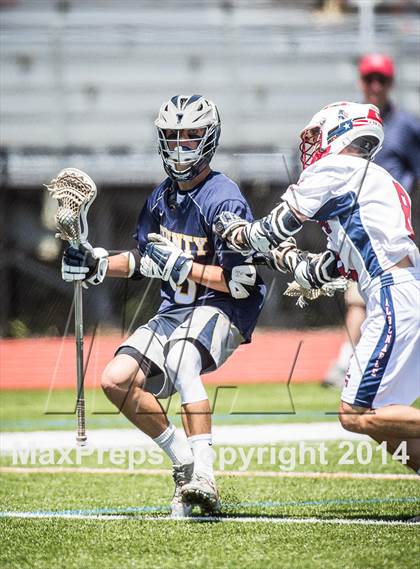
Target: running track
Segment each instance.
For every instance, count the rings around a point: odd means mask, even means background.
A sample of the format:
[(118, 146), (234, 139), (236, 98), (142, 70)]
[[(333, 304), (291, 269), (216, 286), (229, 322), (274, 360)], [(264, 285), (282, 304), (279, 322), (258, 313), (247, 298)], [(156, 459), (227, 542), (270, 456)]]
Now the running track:
[[(269, 331), (259, 330), (254, 334), (253, 343), (241, 346), (219, 370), (205, 376), (205, 383), (224, 385), (242, 383), (271, 382), (284, 382), (288, 380), (297, 351), (299, 351), (292, 378), (292, 382), (303, 382), (320, 380), (337, 354), (344, 336), (342, 332), (334, 330), (310, 331)], [(73, 338), (33, 338), (29, 339), (0, 339), (0, 389), (30, 389), (67, 388), (74, 387), (76, 374), (75, 363), (75, 347)], [(99, 387), (101, 372), (122, 340), (117, 335), (105, 336), (97, 334), (93, 346), (85, 381), (86, 387)], [(85, 354), (87, 354), (91, 340), (88, 336), (85, 340)]]

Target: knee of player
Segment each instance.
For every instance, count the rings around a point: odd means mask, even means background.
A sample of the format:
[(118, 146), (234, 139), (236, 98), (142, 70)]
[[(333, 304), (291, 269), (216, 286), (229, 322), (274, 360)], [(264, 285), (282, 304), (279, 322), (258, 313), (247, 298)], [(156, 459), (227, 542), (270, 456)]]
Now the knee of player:
[(139, 368), (137, 360), (125, 354), (119, 355), (117, 354), (108, 364), (104, 370), (101, 377), (101, 387), (107, 395), (116, 390), (129, 391), (133, 386), (142, 387), (144, 380), (144, 374)]
[(106, 393), (111, 391), (114, 390), (117, 386), (117, 379), (114, 372), (107, 366), (103, 372), (101, 376), (101, 386), (102, 390)]
[(351, 405), (341, 402), (339, 410), (339, 419), (342, 426), (346, 430), (351, 432), (360, 433), (364, 433), (365, 427), (366, 417), (364, 413), (361, 413), (354, 409)]
[(101, 386), (104, 392), (108, 393), (125, 387), (125, 385), (129, 379), (128, 374), (123, 371), (119, 366), (114, 365), (112, 360), (106, 367), (103, 372), (101, 378)]
[(343, 428), (348, 431), (357, 433), (361, 432), (360, 426), (361, 428), (359, 417), (358, 415), (353, 416), (351, 415), (344, 415), (340, 414), (340, 422)]

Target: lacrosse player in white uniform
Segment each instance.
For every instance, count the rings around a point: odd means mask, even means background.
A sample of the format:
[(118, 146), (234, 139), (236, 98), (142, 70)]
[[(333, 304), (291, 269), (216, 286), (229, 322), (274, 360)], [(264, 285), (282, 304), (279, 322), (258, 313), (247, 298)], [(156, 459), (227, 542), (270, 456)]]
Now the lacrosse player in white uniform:
[[(147, 277), (161, 279), (161, 303), (157, 315), (123, 342), (103, 373), (102, 386), (107, 396), (133, 424), (151, 437), (167, 453), (173, 464), (175, 492), (171, 505), (172, 515), (176, 517), (188, 516), (195, 503), (206, 513), (215, 513), (219, 508), (219, 498), (214, 477), (210, 404), (199, 374), (218, 369), (240, 344), (249, 342), (263, 303), (265, 288), (253, 265), (247, 264), (241, 254), (226, 250), (224, 243), (211, 231), (215, 217), (224, 210), (252, 220), (249, 206), (235, 183), (221, 173), (210, 170), (209, 164), (216, 150), (220, 134), (220, 118), (215, 104), (201, 95), (174, 96), (162, 105), (156, 122), (160, 154), (168, 177), (153, 191), (140, 212), (136, 231), (137, 249), (109, 257), (107, 251), (68, 248), (63, 259), (63, 278), (68, 281), (84, 279), (93, 284), (101, 283), (105, 276), (140, 278)], [(180, 393), (183, 423), (188, 439), (170, 424), (159, 402), (176, 392)]]
[[(384, 135), (378, 109), (374, 105), (339, 102), (328, 105), (315, 115), (301, 133), (301, 159), (303, 171), (297, 183), (289, 186), (277, 207), (269, 215), (250, 224), (227, 212), (218, 217), (214, 229), (234, 250), (257, 251), (265, 253), (278, 270), (289, 270), (302, 288), (320, 288), (340, 275), (356, 280), (367, 307), (367, 316), (362, 328), (362, 335), (350, 363), (341, 397), (339, 412), (340, 421), (345, 429), (369, 435), (379, 442), (387, 441), (387, 450), (394, 452), (403, 440), (407, 442), (408, 464), (420, 474), (420, 410), (413, 407), (413, 403), (420, 395), (420, 274), (419, 251), (414, 242), (410, 215), (411, 203), (408, 194), (392, 176), (371, 160), (381, 147)], [(320, 221), (328, 239), (327, 251), (312, 258), (297, 249), (293, 237), (307, 220)]]

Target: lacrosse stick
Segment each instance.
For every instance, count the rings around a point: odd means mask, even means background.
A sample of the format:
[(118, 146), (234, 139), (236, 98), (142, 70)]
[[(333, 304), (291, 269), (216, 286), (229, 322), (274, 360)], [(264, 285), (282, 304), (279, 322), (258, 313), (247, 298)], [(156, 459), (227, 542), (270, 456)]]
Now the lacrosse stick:
[(312, 288), (308, 289), (304, 288), (295, 281), (288, 283), (288, 287), (283, 293), (285, 296), (298, 297), (296, 303), (300, 308), (304, 308), (309, 303), (306, 301), (311, 301), (323, 296), (331, 297), (338, 292), (344, 293), (347, 289), (349, 285), (349, 281), (344, 277), (339, 277), (325, 284), (320, 288), (316, 289)]
[[(74, 168), (65, 168), (45, 187), (51, 192), (51, 196), (58, 201), (58, 208), (55, 216), (57, 231), (56, 237), (68, 241), (72, 247), (78, 247), (80, 243), (87, 245), (88, 226), (86, 217), (88, 209), (96, 197), (97, 191), (95, 183), (86, 173)], [(76, 441), (79, 446), (85, 446), (87, 441), (85, 419), (84, 374), (83, 341), (84, 343), (82, 284), (79, 280), (74, 285), (74, 308), (76, 351), (77, 385), (76, 411), (77, 417), (77, 434)]]
[[(339, 277), (325, 284), (320, 288), (304, 288), (294, 280), (288, 284), (287, 288), (283, 293), (283, 295), (291, 297), (297, 297), (296, 305), (301, 308), (307, 307), (308, 301), (315, 300), (322, 296), (332, 297), (336, 293), (344, 293), (347, 289), (349, 285), (349, 281), (344, 277)], [(264, 265), (273, 269), (272, 263), (263, 255), (256, 254), (252, 261), (254, 265)], [(309, 254), (310, 257), (315, 257), (315, 254)]]

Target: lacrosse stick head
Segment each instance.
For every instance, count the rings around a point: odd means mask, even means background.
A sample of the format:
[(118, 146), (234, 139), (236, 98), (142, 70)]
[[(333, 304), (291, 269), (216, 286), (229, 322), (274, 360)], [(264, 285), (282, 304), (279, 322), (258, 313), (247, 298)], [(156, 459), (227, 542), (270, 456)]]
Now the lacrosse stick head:
[(335, 293), (344, 293), (347, 289), (349, 285), (349, 281), (344, 277), (339, 277), (325, 284), (320, 288), (305, 288), (295, 281), (295, 280), (288, 284), (287, 288), (283, 293), (285, 296), (298, 297), (296, 304), (301, 308), (303, 308), (309, 303), (306, 301), (312, 301), (317, 299), (321, 296), (333, 297)]
[(96, 197), (97, 191), (96, 185), (90, 177), (84, 172), (75, 168), (65, 168), (46, 186), (52, 197), (58, 201), (58, 208), (55, 216), (57, 231), (56, 237), (69, 241), (72, 245), (87, 242), (88, 233), (87, 212), (90, 206)]

